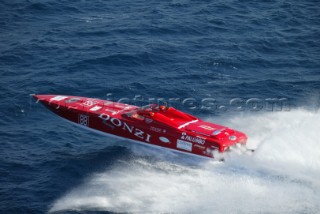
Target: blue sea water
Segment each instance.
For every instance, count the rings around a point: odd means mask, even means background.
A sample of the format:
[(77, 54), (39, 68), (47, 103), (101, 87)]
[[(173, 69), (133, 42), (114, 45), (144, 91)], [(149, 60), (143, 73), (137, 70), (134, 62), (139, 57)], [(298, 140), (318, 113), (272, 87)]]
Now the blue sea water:
[[(0, 94), (1, 100), (0, 135), (1, 139), (0, 160), (0, 213), (7, 213), (85, 212), (174, 213), (319, 213), (320, 187), (319, 116), (317, 112), (320, 102), (320, 5), (318, 1), (244, 1), (240, 0), (214, 1), (169, 0), (163, 1), (69, 1), (37, 0), (17, 1), (2, 0), (0, 4)], [(187, 158), (131, 145), (125, 141), (110, 139), (76, 128), (58, 118), (30, 98), (31, 93), (42, 94), (65, 94), (116, 100), (128, 97), (132, 103), (134, 97), (171, 99), (176, 98), (183, 100), (190, 98), (196, 103), (174, 103), (175, 107), (200, 117), (239, 129), (249, 134), (249, 143), (258, 150), (254, 157), (233, 157), (224, 164), (209, 163), (199, 166)], [(285, 99), (285, 107), (273, 111), (265, 107), (268, 99)], [(215, 106), (211, 109), (200, 109), (201, 99), (215, 99)], [(264, 106), (256, 111), (248, 101), (253, 98)], [(236, 98), (241, 101), (242, 111), (236, 108), (229, 101)]]

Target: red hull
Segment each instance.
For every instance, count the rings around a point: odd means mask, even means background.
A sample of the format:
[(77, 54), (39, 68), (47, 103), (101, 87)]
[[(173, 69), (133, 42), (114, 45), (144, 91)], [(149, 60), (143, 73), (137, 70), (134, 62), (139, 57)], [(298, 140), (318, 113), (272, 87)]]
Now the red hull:
[(159, 106), (154, 104), (144, 107), (139, 107), (131, 105), (96, 99), (72, 96), (54, 95), (32, 95), (53, 112), (58, 115), (66, 119), (82, 126), (100, 131), (109, 134), (129, 139), (144, 144), (163, 147), (181, 152), (208, 157), (213, 157), (214, 151), (223, 152), (235, 145), (245, 145), (247, 138), (244, 133), (230, 129), (226, 127), (203, 121), (193, 116), (177, 110), (172, 107)]

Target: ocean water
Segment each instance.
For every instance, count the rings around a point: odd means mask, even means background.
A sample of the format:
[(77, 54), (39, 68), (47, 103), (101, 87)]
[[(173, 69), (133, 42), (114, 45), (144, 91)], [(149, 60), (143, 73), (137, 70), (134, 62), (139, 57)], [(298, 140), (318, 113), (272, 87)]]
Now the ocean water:
[[(2, 0), (0, 4), (0, 95), (1, 99), (0, 124), (0, 213), (7, 213), (320, 213), (320, 114), (318, 110), (320, 103), (320, 5), (318, 1), (197, 1), (181, 0), (159, 1), (51, 1), (14, 1)], [(228, 154), (225, 162), (199, 159), (162, 150), (131, 144), (125, 140), (116, 140), (85, 131), (66, 123), (30, 98), (31, 93), (42, 94), (65, 94), (123, 101), (140, 105), (147, 102), (165, 100), (175, 107), (212, 122), (222, 124), (245, 132), (249, 138), (247, 146), (256, 150), (253, 155)]]

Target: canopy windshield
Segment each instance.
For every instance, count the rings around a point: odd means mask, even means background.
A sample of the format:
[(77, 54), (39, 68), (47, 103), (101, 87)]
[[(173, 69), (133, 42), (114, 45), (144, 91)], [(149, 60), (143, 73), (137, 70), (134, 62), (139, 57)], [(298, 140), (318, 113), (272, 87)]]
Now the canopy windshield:
[(130, 116), (138, 114), (138, 115), (145, 116), (152, 115), (150, 114), (162, 111), (167, 108), (166, 106), (155, 104), (148, 104), (150, 105), (143, 106), (130, 111), (125, 113), (125, 115)]

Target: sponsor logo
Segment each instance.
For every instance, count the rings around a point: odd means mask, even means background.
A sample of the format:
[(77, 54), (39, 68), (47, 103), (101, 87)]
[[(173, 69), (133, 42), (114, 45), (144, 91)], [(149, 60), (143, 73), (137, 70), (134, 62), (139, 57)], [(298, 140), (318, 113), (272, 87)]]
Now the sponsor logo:
[(232, 135), (228, 137), (230, 138), (229, 139), (233, 141), (234, 141), (238, 138), (236, 136)]
[(194, 144), (194, 147), (198, 148), (202, 150), (205, 150), (206, 148), (206, 147), (198, 144)]
[(197, 127), (199, 127), (210, 131), (216, 130), (215, 129), (209, 126), (205, 125), (201, 125)]
[(177, 142), (177, 148), (180, 149), (188, 151), (190, 151), (191, 153), (192, 149), (192, 143), (178, 139)]
[(90, 107), (96, 104), (97, 104), (97, 102), (92, 100), (86, 100), (86, 101), (81, 104), (81, 105), (86, 107)]
[(196, 143), (203, 145), (205, 142), (205, 138), (204, 138), (197, 136), (196, 137), (188, 135), (184, 132), (182, 132), (181, 139), (184, 140), (185, 140)]
[(104, 124), (112, 129), (116, 128), (116, 127), (120, 128), (125, 131), (147, 142), (150, 142), (151, 135), (133, 126), (131, 126), (121, 120), (117, 118), (114, 118), (107, 114), (103, 113), (99, 115), (99, 118), (101, 118)]
[(159, 137), (160, 141), (164, 143), (170, 143), (170, 140), (168, 138), (164, 137), (160, 136), (162, 137)]
[(219, 130), (217, 130), (212, 133), (213, 135), (217, 135), (221, 133), (221, 131)]
[(157, 132), (161, 132), (162, 129), (160, 128), (155, 127), (151, 126), (150, 129), (152, 131)]
[(89, 116), (87, 115), (79, 114), (78, 117), (78, 123), (85, 126), (89, 126)]

